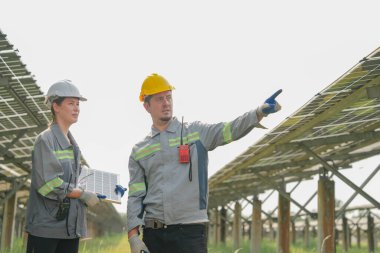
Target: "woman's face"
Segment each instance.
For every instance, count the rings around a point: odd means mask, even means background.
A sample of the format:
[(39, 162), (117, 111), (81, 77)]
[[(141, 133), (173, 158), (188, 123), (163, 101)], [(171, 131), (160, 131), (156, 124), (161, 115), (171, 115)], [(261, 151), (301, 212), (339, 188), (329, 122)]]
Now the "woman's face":
[(80, 99), (76, 98), (67, 97), (62, 101), (61, 105), (59, 105), (55, 103), (53, 103), (55, 113), (57, 122), (62, 122), (62, 123), (70, 125), (77, 122), (78, 120), (80, 109), (79, 104), (79, 100)]

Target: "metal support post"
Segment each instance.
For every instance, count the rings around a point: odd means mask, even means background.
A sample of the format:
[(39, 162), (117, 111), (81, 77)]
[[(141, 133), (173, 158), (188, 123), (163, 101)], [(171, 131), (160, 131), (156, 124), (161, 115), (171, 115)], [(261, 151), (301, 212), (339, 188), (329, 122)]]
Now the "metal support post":
[(216, 208), (213, 210), (214, 216), (213, 214), (214, 224), (213, 230), (214, 234), (214, 244), (217, 245), (218, 245), (220, 236), (219, 229), (219, 213), (218, 208)]
[(250, 249), (251, 247), (251, 253), (259, 253), (261, 248), (262, 232), (261, 210), (261, 208), (262, 202), (255, 196), (253, 201), (252, 210), (252, 217), (251, 234), (251, 238), (250, 243), (251, 241)]
[(241, 206), (239, 202), (237, 202), (236, 201), (234, 210), (233, 229), (233, 249), (234, 251), (240, 248), (241, 242)]
[(289, 253), (289, 235), (290, 215), (290, 200), (289, 202), (290, 197), (285, 197), (284, 194), (279, 194), (279, 198), (278, 219), (278, 227), (277, 252), (280, 253)]
[(5, 251), (9, 250), (8, 251), (12, 252), (12, 248), (14, 236), (15, 220), (16, 212), (17, 198), (16, 194), (13, 194), (5, 203), (3, 211), (3, 220), (1, 238), (0, 247), (0, 251), (4, 250)]
[(370, 215), (372, 214), (368, 213), (367, 220), (367, 229), (368, 247), (368, 251), (369, 253), (373, 253), (375, 252), (375, 248), (374, 231), (375, 233), (374, 226), (374, 218)]
[(304, 244), (306, 248), (309, 248), (310, 246), (310, 226), (309, 219), (307, 216), (305, 219), (304, 237)]
[(227, 210), (226, 210), (223, 205), (220, 211), (220, 240), (222, 244), (225, 244), (226, 240), (226, 236), (227, 228), (226, 230), (227, 218)]
[(335, 253), (335, 236), (334, 232), (335, 216), (335, 188), (334, 181), (331, 181), (326, 177), (321, 176), (318, 182), (318, 243), (317, 247), (318, 249), (317, 253)]
[(348, 250), (348, 243), (349, 245), (348, 236), (348, 228), (347, 219), (345, 215), (346, 214), (343, 214), (342, 219), (342, 230), (343, 242), (343, 246), (344, 252), (347, 252)]

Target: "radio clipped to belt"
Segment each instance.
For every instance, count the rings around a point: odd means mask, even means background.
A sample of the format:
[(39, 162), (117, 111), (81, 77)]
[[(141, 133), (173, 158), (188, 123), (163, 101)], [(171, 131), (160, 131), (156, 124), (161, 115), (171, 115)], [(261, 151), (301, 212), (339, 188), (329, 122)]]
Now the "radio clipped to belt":
[(189, 144), (183, 144), (183, 118), (182, 116), (181, 129), (180, 144), (178, 148), (179, 162), (181, 164), (185, 164), (190, 163), (189, 172), (189, 180), (192, 181), (192, 168), (191, 163), (190, 148)]
[(59, 208), (57, 213), (56, 215), (56, 219), (59, 221), (66, 219), (68, 215), (70, 207), (70, 199), (68, 198), (64, 198), (59, 204)]

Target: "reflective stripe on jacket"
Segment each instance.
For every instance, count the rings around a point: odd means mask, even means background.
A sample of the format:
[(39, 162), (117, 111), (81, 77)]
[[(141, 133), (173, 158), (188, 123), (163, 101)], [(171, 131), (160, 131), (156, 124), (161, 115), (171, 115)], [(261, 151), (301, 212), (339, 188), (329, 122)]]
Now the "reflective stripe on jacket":
[[(135, 145), (129, 158), (129, 170), (130, 176), (127, 212), (128, 220), (128, 230), (145, 223), (142, 218), (143, 207), (145, 207), (145, 219), (157, 219), (168, 225), (175, 224), (201, 222), (208, 221), (207, 213), (208, 195), (208, 152), (218, 147), (239, 139), (251, 131), (258, 123), (255, 109), (227, 123), (207, 124), (199, 122), (184, 123), (182, 137), (183, 135), (183, 143), (190, 144), (191, 163), (179, 164), (178, 152), (181, 136), (181, 123), (176, 118), (172, 119), (167, 129), (161, 132), (153, 128), (150, 134), (142, 141)], [(192, 181), (189, 180), (190, 165), (192, 169)]]
[(80, 166), (80, 150), (73, 137), (69, 132), (68, 136), (72, 144), (70, 144), (61, 131), (58, 125), (53, 124), (49, 128), (37, 136), (32, 154), (32, 165), (30, 194), (28, 202), (26, 224), (26, 231), (35, 236), (49, 238), (57, 238), (64, 239), (81, 237), (86, 235), (86, 224), (85, 205), (78, 199), (70, 199), (70, 206), (67, 227), (66, 224), (66, 219), (59, 221), (55, 218), (58, 211), (59, 204), (72, 189), (76, 187), (79, 175), (81, 171)]

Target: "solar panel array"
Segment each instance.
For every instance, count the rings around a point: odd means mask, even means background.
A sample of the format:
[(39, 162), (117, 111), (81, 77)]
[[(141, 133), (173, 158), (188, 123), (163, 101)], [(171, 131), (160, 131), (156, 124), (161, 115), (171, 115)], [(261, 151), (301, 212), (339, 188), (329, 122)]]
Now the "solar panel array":
[(20, 56), (7, 39), (5, 34), (0, 31), (0, 129), (0, 192), (8, 191), (15, 179), (27, 177), (31, 169), (31, 153), (33, 146), (34, 140), (40, 131), (46, 128), (50, 120), (50, 113), (49, 109), (43, 102), (44, 96), (32, 74), (27, 70), (26, 65), (21, 62)]
[(215, 207), (275, 188), (286, 183), (310, 179), (314, 176), (324, 171), (323, 165), (306, 150), (309, 149), (317, 155), (323, 158), (331, 166), (337, 169), (348, 168), (351, 163), (376, 155), (380, 153), (380, 47), (368, 56), (364, 58), (355, 66), (327, 87), (318, 93), (308, 102), (240, 155), (226, 165), (210, 178), (209, 185), (210, 207)]
[[(47, 128), (51, 118), (51, 113), (49, 108), (44, 104), (44, 95), (33, 76), (27, 69), (18, 52), (8, 40), (5, 35), (0, 29), (0, 194), (15, 188), (13, 184), (18, 183), (24, 185), (23, 181), (28, 178), (31, 170), (31, 154), (35, 139), (40, 132)], [(27, 189), (30, 183), (30, 179), (25, 184)], [(86, 164), (86, 162), (83, 158), (81, 163)]]

